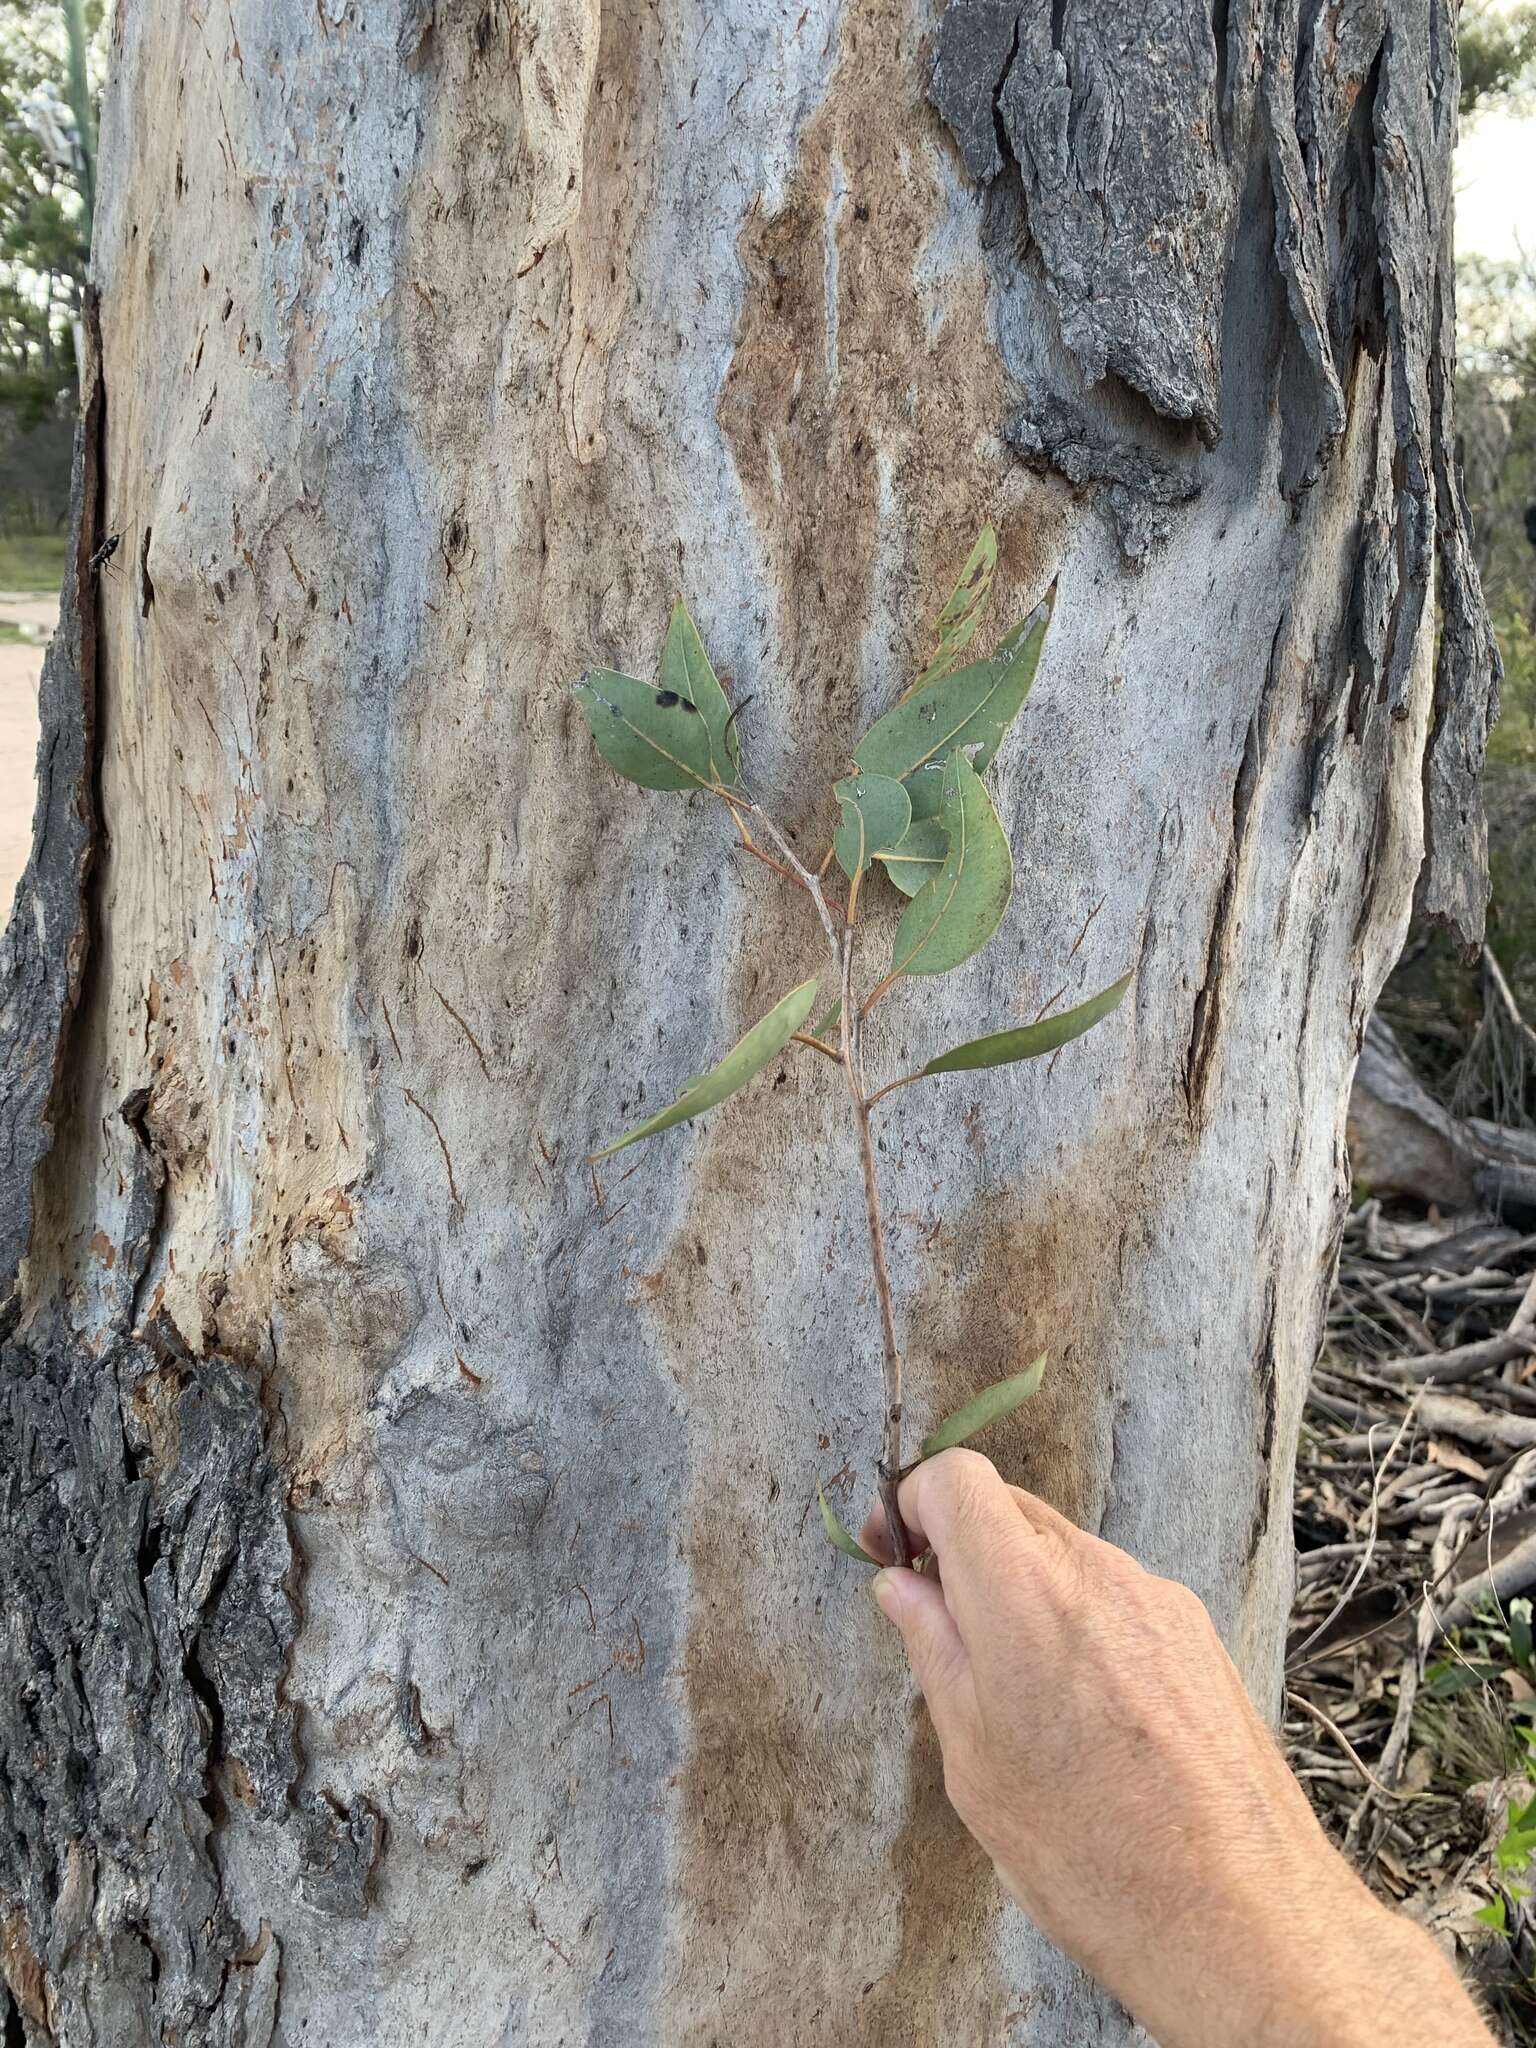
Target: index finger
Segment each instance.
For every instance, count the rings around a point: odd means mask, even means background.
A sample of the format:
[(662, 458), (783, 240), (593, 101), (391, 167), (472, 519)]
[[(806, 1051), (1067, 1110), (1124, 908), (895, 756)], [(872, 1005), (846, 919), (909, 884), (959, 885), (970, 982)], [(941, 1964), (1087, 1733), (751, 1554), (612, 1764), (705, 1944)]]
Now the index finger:
[(1032, 1575), (1052, 1566), (1061, 1547), (1054, 1512), (1008, 1486), (984, 1456), (958, 1447), (921, 1463), (901, 1482), (898, 1496), (903, 1518), (916, 1548), (931, 1548), (938, 1560), (946, 1601), (968, 1650), (984, 1649), (1005, 1585), (1023, 1571)]
[[(999, 1482), (1033, 1533), (1068, 1538), (1085, 1534), (1043, 1499), (1007, 1482)], [(877, 1501), (869, 1510), (859, 1531), (859, 1542), (882, 1566), (895, 1563), (884, 1507)], [(921, 1508), (913, 1493), (908, 1490), (920, 1467), (915, 1467), (902, 1482), (899, 1497), (915, 1557), (930, 1547), (927, 1531), (921, 1525)], [(978, 1461), (990, 1471), (996, 1471), (983, 1456)], [(971, 1455), (960, 1449), (956, 1454), (962, 1458)]]

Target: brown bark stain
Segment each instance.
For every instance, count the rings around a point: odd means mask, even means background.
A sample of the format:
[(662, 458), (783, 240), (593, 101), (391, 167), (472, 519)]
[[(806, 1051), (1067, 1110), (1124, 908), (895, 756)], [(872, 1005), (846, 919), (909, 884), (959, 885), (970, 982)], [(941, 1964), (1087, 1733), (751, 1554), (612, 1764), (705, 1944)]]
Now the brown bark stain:
[(0, 1922), (0, 1965), (12, 1997), (24, 2018), (48, 2040), (54, 2038), (48, 2015), (47, 1984), (42, 1965), (32, 1948), (25, 1912), (18, 1906)]
[(274, 1286), (271, 1308), (278, 1357), (283, 1363), (282, 1386), (293, 1494), (307, 1505), (324, 1496), (328, 1478), (365, 1439), (367, 1402), (380, 1372), (404, 1349), (420, 1323), (423, 1306), (414, 1276), (404, 1264), (379, 1254), (362, 1259), (330, 1253), (319, 1239), (305, 1237), (288, 1248)]
[[(931, 625), (984, 518), (996, 518), (1002, 543), (997, 587), (1033, 604), (1046, 585), (1059, 522), (1056, 492), (1023, 475), (996, 438), (1008, 406), (1007, 378), (989, 334), (988, 281), (981, 267), (922, 276), (944, 209), (933, 122), (922, 93), (923, 41), (874, 0), (862, 0), (845, 15), (837, 72), (800, 139), (798, 168), (779, 212), (755, 205), (738, 240), (747, 287), (717, 414), (766, 556), (775, 606), (776, 660), (829, 731), (816, 763), (838, 773), (855, 738), (865, 658), (888, 668), (891, 698), (907, 685), (930, 649)], [(865, 638), (880, 594), (894, 599), (887, 642), (871, 649)], [(924, 507), (922, 525), (895, 530), (881, 516), (886, 496), (896, 505)]]
[[(679, 1848), (673, 1872), (686, 1927), (671, 2023), (680, 2042), (764, 2041), (830, 2023), (842, 2040), (887, 2040), (909, 2012), (953, 2009), (959, 2026), (1007, 2009), (987, 1927), (996, 1910), (995, 1883), (950, 1812), (922, 1710), (908, 1768), (907, 1816), (884, 1863), (848, 1851), (890, 1826), (891, 1745), (901, 1743), (906, 1682), (897, 1647), (851, 1593), (859, 1683), (852, 1703), (822, 1696), (828, 1675), (774, 1588), (803, 1582), (802, 1544), (820, 1540), (760, 1464), (757, 1416), (787, 1367), (754, 1340), (754, 1293), (785, 1278), (760, 1274), (734, 1244), (763, 1175), (794, 1168), (782, 1101), (758, 1107), (748, 1145), (715, 1123), (672, 1243), (711, 1245), (707, 1268), (678, 1255), (645, 1294), (685, 1385), (707, 1356), (712, 1473), (695, 1484), (684, 1542), (693, 1594), (685, 1667), (693, 1746), (680, 1780)], [(849, 11), (834, 80), (801, 137), (798, 167), (779, 212), (753, 211), (739, 241), (747, 288), (717, 413), (768, 562), (773, 658), (810, 712), (806, 784), (847, 757), (859, 728), (862, 631), (894, 592), (888, 659), (893, 697), (926, 654), (931, 622), (985, 516), (1001, 524), (1000, 626), (1026, 608), (1046, 583), (1057, 515), (1055, 493), (1021, 478), (986, 433), (1006, 412), (1005, 374), (989, 341), (985, 276), (951, 272), (930, 289), (918, 275), (944, 205), (922, 94), (922, 42), (871, 3)], [(839, 1077), (802, 1062), (786, 1071), (819, 1126), (842, 1123)], [(842, 1925), (868, 1932), (829, 1963), (817, 1933), (827, 1885), (836, 1882)], [(970, 1312), (991, 1330), (993, 1277), (978, 1267), (960, 1278)], [(881, 530), (884, 495), (932, 510), (919, 530)], [(762, 955), (747, 946), (731, 988), (745, 1012)], [(1014, 1359), (1024, 1338), (1012, 1325), (979, 1348)], [(972, 1372), (977, 1348), (955, 1331), (953, 1379)], [(944, 1313), (936, 1295), (919, 1309), (935, 1325)], [(833, 1199), (858, 1200), (852, 1176)], [(789, 1284), (816, 1286), (800, 1265)]]
[(877, 2043), (903, 2040), (915, 2014), (921, 2014), (935, 2040), (1002, 2041), (1010, 1991), (991, 1962), (1003, 1902), (992, 1862), (961, 1823), (945, 1793), (941, 1751), (925, 1706), (917, 1699), (912, 1711), (907, 1762), (908, 1813), (889, 1858), (903, 1908), (899, 1963), (870, 1987), (860, 2012), (859, 2039)]

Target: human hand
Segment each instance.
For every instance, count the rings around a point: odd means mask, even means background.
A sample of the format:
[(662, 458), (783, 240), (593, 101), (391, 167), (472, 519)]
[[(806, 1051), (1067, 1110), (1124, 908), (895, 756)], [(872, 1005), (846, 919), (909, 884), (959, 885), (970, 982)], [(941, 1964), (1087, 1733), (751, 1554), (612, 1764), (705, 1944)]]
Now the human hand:
[[(900, 1631), (943, 1750), (946, 1792), (960, 1817), (992, 1858), (1004, 1887), (1049, 1939), (1093, 1971), (1168, 2048), (1349, 2048), (1392, 2041), (1394, 2048), (1488, 2048), (1492, 2040), (1454, 1973), (1425, 1935), (1375, 1901), (1329, 1844), (1195, 1594), (1147, 1572), (1123, 1551), (1078, 1529), (1037, 1498), (1005, 1484), (985, 1457), (957, 1448), (919, 1465), (902, 1483), (899, 1502), (916, 1549), (931, 1548), (939, 1572), (884, 1569), (874, 1581), (875, 1599)], [(874, 1512), (862, 1532), (871, 1554), (891, 1557), (882, 1514)]]

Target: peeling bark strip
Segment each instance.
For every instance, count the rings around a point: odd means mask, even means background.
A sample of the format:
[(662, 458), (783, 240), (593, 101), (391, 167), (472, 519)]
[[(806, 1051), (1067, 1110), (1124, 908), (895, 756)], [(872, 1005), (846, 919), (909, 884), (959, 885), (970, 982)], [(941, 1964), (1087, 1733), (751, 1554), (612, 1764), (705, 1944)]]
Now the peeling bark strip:
[(97, 622), (91, 559), (101, 532), (100, 444), (104, 404), (96, 297), (88, 292), (84, 328), (87, 343), (81, 415), (76, 431), (71, 499), (71, 547), (62, 589), (58, 626), (46, 655), (39, 696), (38, 789), (32, 850), (14, 896), (9, 923), (0, 944), (0, 1313), (11, 1296), (31, 1229), (34, 1173), (53, 1138), (53, 1093), (69, 1020), (78, 996), (88, 948), (86, 889), (96, 836), (95, 731)]
[(1138, 566), (1171, 529), (1167, 509), (1200, 489), (1198, 460), (1176, 465), (1146, 452), (1112, 396), (1115, 379), (1143, 397), (1164, 422), (1191, 423), (1208, 446), (1236, 424), (1236, 407), (1223, 390), (1219, 357), (1234, 247), (1253, 162), (1264, 168), (1293, 331), (1278, 390), (1284, 489), (1293, 497), (1314, 488), (1344, 433), (1358, 356), (1386, 357), (1389, 372), (1391, 488), (1362, 515), (1350, 657), (1356, 679), (1355, 734), (1370, 711), (1402, 717), (1439, 562), (1443, 621), (1424, 781), (1427, 847), (1420, 902), (1471, 946), (1483, 936), (1487, 846), (1478, 783), (1497, 698), (1498, 658), (1469, 546), (1453, 428), (1454, 298), (1450, 172), (1457, 104), (1454, 0), (1372, 0), (1341, 13), (1317, 0), (1238, 0), (1229, 8), (1185, 0), (1153, 17), (1064, 0), (950, 0), (937, 31), (931, 91), (975, 179), (988, 184), (1016, 165), (1029, 229), (1063, 340), (1093, 393), (1086, 403), (1075, 393), (1035, 393), (1009, 433), (1027, 460), (1050, 463), (1077, 484), (1101, 484), (1127, 559)]
[(328, 1914), (362, 1912), (381, 1823), (366, 1807), (341, 1810), (311, 1791), (298, 1795), (294, 1716), (279, 1694), (296, 1623), (283, 1483), (251, 1376), (222, 1357), (193, 1360), (165, 1326), (154, 1325), (150, 1344), (121, 1340), (94, 1358), (60, 1334), (0, 1350), (6, 1420), (0, 1452), (0, 1568), (7, 1591), (0, 1715), (0, 1960), (27, 2041), (96, 2044), (162, 2041), (253, 2048), (270, 2040), (277, 2002), (278, 1944), (265, 1929), (239, 1927), (228, 1908), (213, 1838), (229, 1805), (294, 1836), (301, 1895)]

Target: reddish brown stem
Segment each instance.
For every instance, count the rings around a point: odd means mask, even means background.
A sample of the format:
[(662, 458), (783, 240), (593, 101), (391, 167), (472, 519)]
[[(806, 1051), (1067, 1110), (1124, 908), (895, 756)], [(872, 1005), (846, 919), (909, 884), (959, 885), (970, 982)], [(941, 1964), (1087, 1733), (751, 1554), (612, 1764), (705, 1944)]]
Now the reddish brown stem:
[(899, 1506), (898, 1489), (901, 1472), (902, 1375), (903, 1364), (895, 1327), (894, 1312), (886, 1255), (877, 1170), (862, 1071), (861, 1020), (854, 1016), (851, 995), (852, 929), (843, 932), (840, 958), (842, 990), (841, 1031), (844, 1069), (853, 1109), (863, 1175), (871, 1255), (882, 1330), (884, 1407), (881, 1454), (878, 1466), (879, 1490), (896, 1565), (909, 1566), (913, 1556)]

